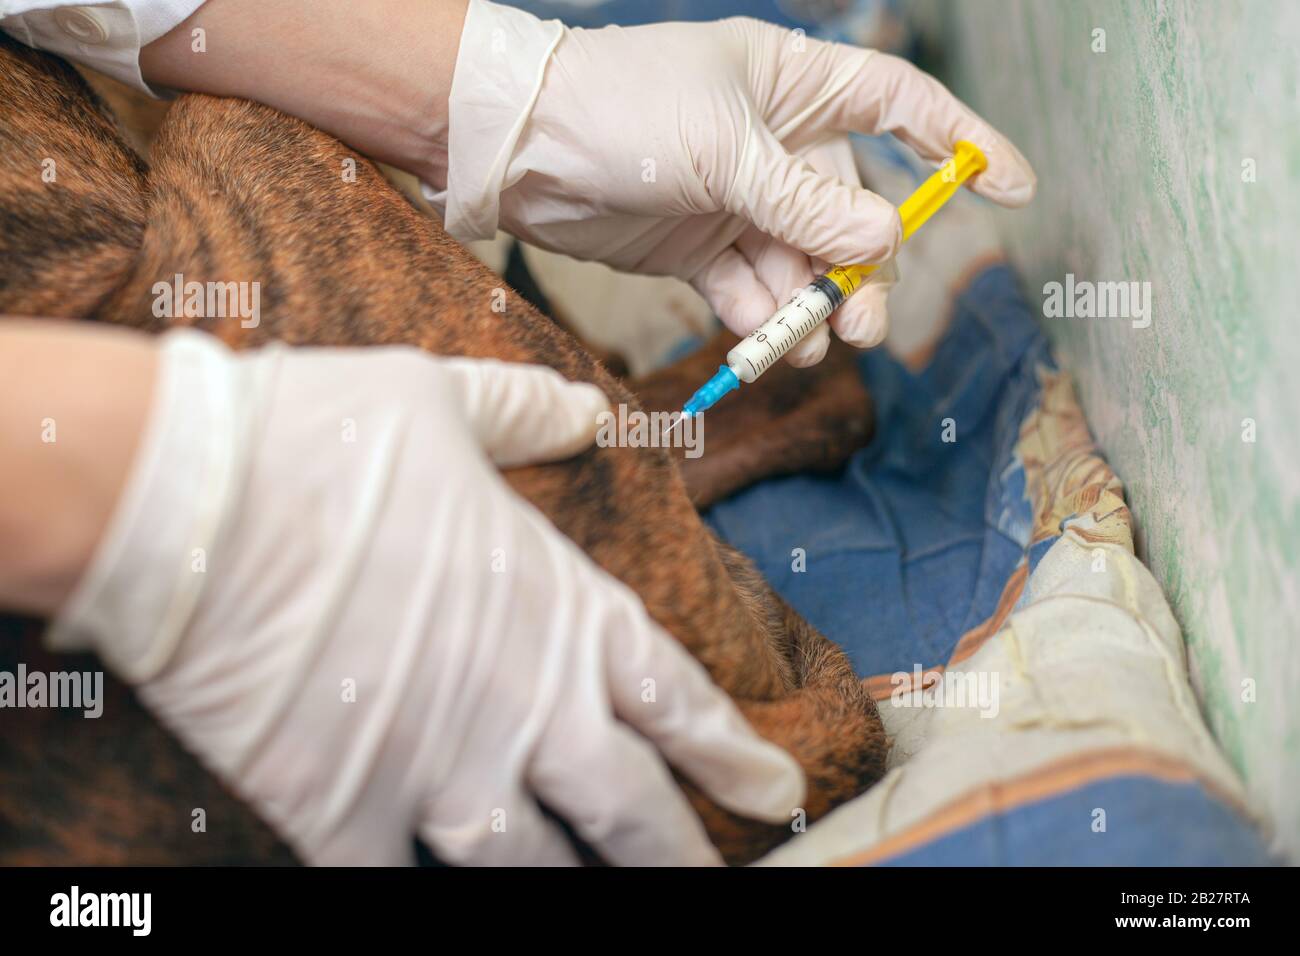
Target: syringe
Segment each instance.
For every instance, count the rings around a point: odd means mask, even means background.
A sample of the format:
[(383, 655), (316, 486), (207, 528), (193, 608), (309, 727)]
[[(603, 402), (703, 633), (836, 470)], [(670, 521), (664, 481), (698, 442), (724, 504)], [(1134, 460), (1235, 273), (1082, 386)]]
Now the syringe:
[[(791, 300), (728, 352), (725, 365), (693, 395), (672, 427), (684, 420), (709, 408), (742, 382), (752, 383), (796, 344), (832, 314), (836, 308), (859, 288), (879, 266), (861, 265), (835, 266), (794, 295)], [(945, 203), (967, 179), (986, 168), (987, 162), (979, 148), (965, 140), (955, 144), (953, 155), (899, 207), (904, 242)]]

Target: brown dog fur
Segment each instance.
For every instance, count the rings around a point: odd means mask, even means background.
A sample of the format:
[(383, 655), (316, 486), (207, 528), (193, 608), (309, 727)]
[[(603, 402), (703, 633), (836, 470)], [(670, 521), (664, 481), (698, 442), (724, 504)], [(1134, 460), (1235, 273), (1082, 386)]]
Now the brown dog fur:
[[(172, 106), (151, 149), (151, 169), (145, 170), (79, 77), (59, 61), (0, 39), (0, 85), (12, 92), (0, 107), (0, 313), (93, 318), (155, 331), (183, 322), (205, 328), (238, 349), (274, 340), (321, 345), (412, 344), (439, 355), (460, 355), (549, 364), (570, 379), (597, 383), (616, 405), (641, 406), (578, 342), (506, 288), (504, 312), (491, 307), (505, 284), (400, 196), (368, 161), (306, 124), (249, 102), (185, 95)], [(509, 471), (509, 482), (602, 566), (637, 591), (652, 616), (692, 652), (762, 734), (793, 752), (808, 774), (807, 816), (814, 820), (882, 775), (887, 743), (877, 715), (843, 653), (778, 599), (746, 558), (712, 536), (694, 508), (767, 473), (836, 464), (869, 435), (868, 399), (841, 357), (814, 380), (781, 372), (733, 415), (780, 414), (801, 428), (772, 429), (757, 450), (740, 439), (759, 422), (710, 413), (708, 444), (689, 494), (677, 463), (661, 449), (595, 448), (563, 463)], [(161, 782), (202, 773), (134, 707), (108, 712), (117, 739), (151, 741), (133, 754), (96, 753), (96, 735), (64, 723), (57, 746), (47, 732), (58, 718), (32, 718), (25, 729), (41, 733), (18, 745), (7, 732), (0, 753), (0, 832), (23, 843), (18, 860), (214, 859), (209, 848), (194, 852), (188, 826), (193, 798), (218, 802), (227, 859), (284, 854), (258, 822), (241, 818), (217, 788), (155, 800)], [(261, 324), (245, 330), (237, 320), (155, 319), (152, 286), (178, 273), (188, 281), (257, 281), (261, 289)], [(789, 835), (789, 826), (765, 826), (724, 812), (683, 781), (715, 842), (730, 862), (751, 861)], [(677, 407), (698, 370), (691, 364), (645, 382), (653, 407)], [(29, 807), (53, 795), (74, 819), (25, 830)], [(159, 825), (133, 819), (134, 808), (153, 806), (184, 818)], [(797, 423), (786, 409), (794, 394), (812, 395)], [(46, 185), (39, 174), (43, 157), (56, 161), (57, 182)], [(66, 764), (60, 775), (33, 767), (53, 753)], [(345, 159), (355, 162), (355, 182), (344, 179)], [(115, 840), (129, 847), (119, 854), (102, 848)], [(113, 768), (101, 764), (127, 760), (129, 774)]]

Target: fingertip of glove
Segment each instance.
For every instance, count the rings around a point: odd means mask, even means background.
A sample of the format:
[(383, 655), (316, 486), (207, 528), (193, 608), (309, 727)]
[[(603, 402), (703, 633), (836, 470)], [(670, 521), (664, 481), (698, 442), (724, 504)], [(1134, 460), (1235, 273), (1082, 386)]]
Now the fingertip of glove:
[(801, 767), (790, 754), (773, 744), (764, 741), (763, 745), (769, 752), (767, 764), (761, 771), (756, 768), (749, 776), (749, 783), (744, 792), (736, 795), (733, 809), (752, 818), (775, 824), (788, 823), (804, 803), (807, 793), (806, 779)]
[(881, 262), (894, 258), (903, 242), (903, 227), (899, 210), (893, 204), (869, 191), (862, 191), (872, 198), (868, 209), (864, 211), (864, 220), (853, 238), (866, 243), (865, 247), (860, 247), (848, 255), (833, 257), (841, 262)]
[(563, 427), (564, 431), (559, 440), (559, 451), (575, 454), (589, 446), (595, 438), (605, 415), (611, 411), (609, 399), (599, 387), (590, 383), (566, 382)]
[(605, 413), (610, 412), (609, 399), (595, 384), (568, 381), (557, 371), (548, 367), (530, 366), (508, 369), (511, 388), (498, 403), (482, 412), (479, 433), (492, 459), (501, 467), (513, 467), (568, 458), (588, 448), (596, 438)]
[(1037, 181), (1031, 171), (1028, 181), (1008, 191), (1005, 196), (1004, 201), (1005, 205), (1012, 208), (1018, 208), (1029, 204), (1036, 195)]
[(1027, 179), (1020, 179), (1008, 185), (982, 182), (972, 183), (972, 189), (977, 193), (1005, 208), (1020, 208), (1029, 204), (1036, 194), (1037, 181), (1031, 172)]
[(1037, 175), (1028, 160), (1008, 141), (999, 136), (1000, 143), (985, 150), (991, 166), (972, 180), (971, 187), (977, 193), (1007, 208), (1017, 208), (1025, 206), (1034, 198), (1037, 188)]
[(868, 284), (832, 318), (832, 325), (839, 338), (855, 348), (864, 349), (874, 348), (883, 342), (888, 332), (889, 318), (885, 302), (889, 290), (885, 289), (877, 291)]

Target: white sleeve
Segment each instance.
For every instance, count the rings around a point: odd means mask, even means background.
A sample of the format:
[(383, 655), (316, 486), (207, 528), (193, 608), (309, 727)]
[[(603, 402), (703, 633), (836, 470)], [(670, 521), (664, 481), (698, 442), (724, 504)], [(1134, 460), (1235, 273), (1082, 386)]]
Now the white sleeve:
[(104, 0), (100, 2), (74, 2), (70, 0), (0, 0), (0, 27), (21, 42), (80, 63), (154, 96), (160, 95), (144, 82), (139, 66), (139, 50), (172, 29), (191, 15), (205, 0)]

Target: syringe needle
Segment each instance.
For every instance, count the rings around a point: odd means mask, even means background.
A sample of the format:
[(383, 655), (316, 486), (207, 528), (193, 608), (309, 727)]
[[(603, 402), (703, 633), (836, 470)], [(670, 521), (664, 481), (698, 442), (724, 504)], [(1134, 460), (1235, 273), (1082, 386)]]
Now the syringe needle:
[(679, 412), (676, 420), (665, 429), (664, 436), (665, 438), (676, 428), (680, 425), (685, 418), (683, 413)]

